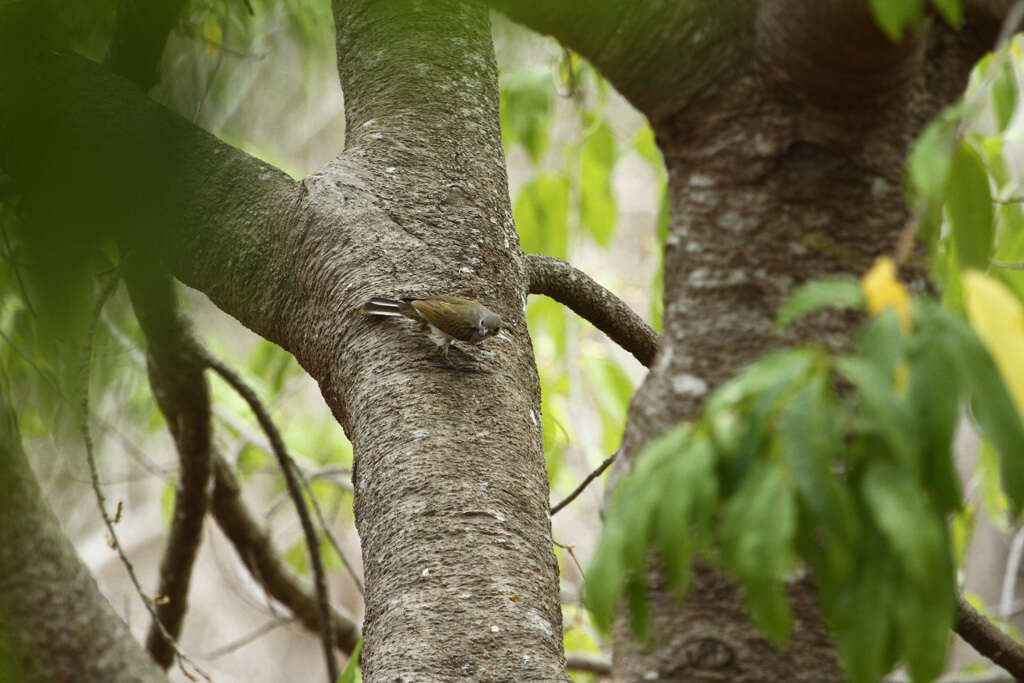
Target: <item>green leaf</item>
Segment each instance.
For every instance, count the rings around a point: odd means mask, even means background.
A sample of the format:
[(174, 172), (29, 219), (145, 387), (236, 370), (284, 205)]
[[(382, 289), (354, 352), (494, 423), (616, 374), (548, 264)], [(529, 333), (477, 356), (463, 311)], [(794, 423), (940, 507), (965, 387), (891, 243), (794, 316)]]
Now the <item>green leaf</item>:
[(963, 9), (960, 0), (932, 0), (932, 4), (936, 7), (946, 22), (955, 28), (959, 28), (963, 21)]
[(667, 490), (672, 494), (663, 496), (657, 503), (655, 529), (656, 540), (664, 571), (675, 589), (680, 593), (685, 590), (689, 582), (692, 556), (709, 538), (709, 525), (717, 504), (718, 488), (714, 470), (714, 452), (706, 438), (694, 437), (685, 452), (677, 456), (666, 476), (669, 480)]
[(775, 324), (777, 329), (783, 329), (797, 319), (826, 307), (864, 308), (864, 297), (859, 281), (855, 278), (847, 276), (838, 276), (809, 282), (799, 287), (787, 296), (780, 306), (777, 315)]
[(751, 612), (758, 626), (775, 642), (782, 642), (788, 637), (792, 618), (788, 604), (776, 594), (790, 566), (796, 529), (796, 508), (792, 489), (781, 467), (763, 461), (754, 466), (737, 491), (729, 500), (722, 513), (721, 531), (722, 555), (725, 566), (741, 580), (747, 588)]
[(596, 627), (605, 634), (610, 633), (616, 614), (616, 610), (625, 582), (625, 568), (622, 556), (623, 534), (622, 525), (615, 520), (608, 519), (605, 524), (597, 547), (586, 571), (583, 591), (585, 602), (591, 613)]
[(633, 625), (642, 632), (646, 625), (646, 595), (640, 595), (646, 565), (647, 549), (653, 527), (652, 513), (655, 507), (663, 497), (666, 485), (665, 468), (677, 461), (688, 441), (691, 429), (685, 422), (670, 429), (647, 445), (638, 457), (632, 471), (620, 480), (611, 496), (601, 537), (586, 573), (584, 595), (597, 627), (607, 633), (611, 628), (620, 599), (626, 591), (632, 607), (639, 610), (633, 617)]
[(360, 638), (351, 652), (345, 668), (339, 676), (336, 683), (359, 683), (362, 679), (360, 665), (359, 665), (361, 650), (364, 640)]
[(982, 433), (999, 452), (1002, 482), (1011, 506), (1011, 512), (1015, 517), (1024, 505), (1024, 446), (1024, 425), (1013, 401), (988, 351), (964, 320), (934, 305), (929, 311), (929, 318), (944, 334), (934, 336), (936, 342), (947, 345), (946, 353), (955, 363), (962, 382), (967, 387), (971, 400), (971, 412)]
[(927, 125), (914, 144), (908, 159), (908, 175), (913, 204), (921, 214), (920, 234), (922, 241), (931, 246), (938, 235), (938, 228), (941, 222), (941, 209), (945, 200), (951, 164), (952, 141), (955, 128), (954, 110), (948, 110)]
[(941, 344), (935, 344), (923, 333), (908, 354), (909, 379), (908, 398), (911, 413), (918, 425), (915, 432), (921, 443), (924, 483), (941, 511), (945, 513), (958, 509), (962, 503), (959, 481), (953, 462), (952, 445), (960, 413), (959, 409), (961, 386), (953, 360), (949, 358)]
[(936, 560), (940, 560), (945, 552), (945, 546), (942, 522), (931, 507), (926, 494), (911, 478), (890, 463), (879, 461), (869, 465), (861, 484), (862, 494), (873, 519), (887, 541), (897, 553), (901, 564), (912, 578), (920, 582), (927, 582), (938, 568)]
[(850, 572), (847, 584), (837, 593), (834, 603), (824, 605), (825, 611), (832, 623), (844, 670), (851, 683), (878, 683), (894, 662), (892, 627), (887, 608), (898, 596), (891, 556), (875, 535), (873, 544), (870, 540), (862, 546), (854, 570)]
[(513, 207), (513, 212), (522, 247), (525, 252), (540, 253), (565, 258), (567, 249), (567, 224), (569, 193), (569, 182), (564, 174), (547, 172), (539, 174), (522, 187)]
[(552, 88), (549, 70), (542, 67), (526, 67), (501, 76), (500, 117), (503, 138), (506, 148), (516, 142), (521, 143), (534, 163), (539, 161), (547, 147), (551, 125), (552, 109)]
[(901, 39), (904, 29), (913, 24), (919, 23), (923, 17), (923, 0), (870, 0), (870, 5), (877, 23), (889, 37), (895, 42)]
[(603, 121), (585, 137), (582, 150), (581, 193), (580, 216), (582, 225), (595, 239), (599, 244), (606, 246), (613, 235), (617, 217), (617, 211), (611, 181), (611, 176), (616, 158), (614, 137), (609, 126)]
[(862, 358), (849, 356), (836, 359), (836, 369), (853, 384), (862, 401), (863, 418), (857, 424), (863, 433), (880, 435), (904, 468), (916, 472), (918, 464), (918, 445), (907, 431), (907, 425), (912, 423), (905, 404), (894, 395), (894, 380), (892, 375), (883, 372), (874, 364)]
[(1013, 117), (1017, 102), (1017, 91), (1016, 78), (1012, 61), (1006, 57), (1000, 60), (999, 72), (992, 85), (992, 104), (996, 116), (999, 132), (1005, 131)]
[(957, 256), (962, 267), (984, 269), (988, 267), (988, 259), (992, 248), (994, 233), (993, 208), (989, 190), (988, 175), (981, 157), (967, 141), (960, 141), (953, 156), (947, 200), (947, 210)]
[(161, 517), (165, 525), (169, 527), (173, 519), (176, 502), (177, 492), (175, 484), (169, 481), (164, 485), (161, 497)]
[(823, 529), (830, 541), (836, 541), (841, 547), (849, 544), (856, 533), (857, 520), (847, 485), (840, 480), (834, 471), (834, 459), (845, 449), (835, 418), (836, 406), (827, 389), (827, 378), (821, 373), (815, 375), (803, 386), (782, 415), (778, 439), (779, 456), (791, 468), (801, 504), (812, 514), (814, 527)]

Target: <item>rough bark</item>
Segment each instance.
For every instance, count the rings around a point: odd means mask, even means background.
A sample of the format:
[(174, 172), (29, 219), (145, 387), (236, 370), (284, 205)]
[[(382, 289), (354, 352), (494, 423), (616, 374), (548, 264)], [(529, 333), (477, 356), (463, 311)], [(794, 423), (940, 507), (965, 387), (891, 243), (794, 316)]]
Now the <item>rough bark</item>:
[(47, 505), (23, 451), (15, 417), (5, 393), (0, 390), (0, 485), (4, 493), (0, 497), (0, 680), (25, 682), (80, 681), (84, 683), (148, 682), (167, 681), (164, 674), (132, 636), (128, 628), (106, 600)]
[[(0, 58), (17, 58), (25, 69), (0, 71), (0, 146), (5, 170), (20, 184), (36, 214), (56, 222), (136, 231), (140, 214), (154, 219), (145, 238), (172, 272), (252, 329), (289, 349), (319, 383), (325, 399), (354, 444), (355, 508), (367, 575), (364, 668), (366, 680), (566, 680), (555, 558), (551, 548), (537, 375), (524, 317), (527, 276), (511, 218), (498, 121), (496, 72), (486, 11), (453, 3), (367, 2), (336, 3), (339, 66), (346, 97), (348, 139), (344, 155), (301, 183), (213, 138), (147, 100), (129, 85), (74, 55), (0, 38)], [(437, 367), (434, 347), (412, 327), (396, 320), (369, 320), (358, 309), (370, 295), (421, 295), (437, 293), (474, 296), (504, 317), (504, 336), (451, 352), (462, 371)]]
[[(450, 3), (334, 3), (339, 69), (346, 100), (347, 137), (345, 155), (306, 183), (313, 196), (330, 191), (347, 203), (360, 202), (366, 213), (357, 218), (369, 239), (336, 241), (328, 248), (348, 250), (352, 260), (374, 264), (355, 272), (332, 269), (322, 303), (338, 317), (332, 353), (310, 365), (328, 400), (354, 445), (355, 516), (363, 547), (366, 587), (364, 674), (373, 680), (565, 680), (556, 564), (551, 546), (539, 408), (539, 386), (524, 315), (527, 279), (510, 211), (497, 111), (497, 80), (487, 12)], [(451, 355), (465, 369), (455, 372), (436, 366), (436, 351), (410, 326), (389, 318), (368, 320), (353, 308), (370, 295), (415, 296), (444, 293), (476, 297), (503, 317), (503, 336)], [(309, 257), (327, 245), (307, 240)], [(386, 59), (403, 65), (402, 70), (386, 69)]]
[[(836, 348), (847, 344), (856, 320), (851, 316), (825, 313), (814, 316), (783, 337), (772, 326), (778, 302), (795, 286), (823, 274), (863, 272), (878, 255), (892, 251), (907, 220), (901, 181), (908, 146), (926, 120), (962, 91), (970, 67), (991, 45), (999, 26), (990, 11), (1005, 9), (1005, 3), (975, 3), (959, 33), (935, 21), (894, 45), (876, 27), (865, 3), (852, 0), (679, 3), (652, 22), (658, 2), (631, 4), (628, 11), (617, 12), (610, 3), (595, 8), (596, 26), (569, 20), (585, 8), (575, 0), (554, 1), (539, 9), (530, 3), (498, 0), (488, 3), (537, 29), (551, 33), (592, 60), (651, 121), (668, 170), (672, 209), (665, 257), (664, 332), (652, 370), (633, 399), (621, 451), (627, 464), (651, 438), (676, 422), (695, 416), (708, 392), (769, 348), (809, 338)], [(680, 607), (655, 571), (651, 579), (655, 642), (650, 648), (634, 643), (624, 624), (618, 629), (612, 668), (616, 680), (664, 679), (698, 681), (836, 681), (842, 678), (826, 628), (816, 610), (812, 582), (801, 579), (789, 588), (798, 622), (791, 644), (781, 652), (769, 646), (747, 620), (738, 588), (706, 566), (697, 572), (686, 603)], [(924, 286), (919, 261), (902, 274), (916, 286)]]

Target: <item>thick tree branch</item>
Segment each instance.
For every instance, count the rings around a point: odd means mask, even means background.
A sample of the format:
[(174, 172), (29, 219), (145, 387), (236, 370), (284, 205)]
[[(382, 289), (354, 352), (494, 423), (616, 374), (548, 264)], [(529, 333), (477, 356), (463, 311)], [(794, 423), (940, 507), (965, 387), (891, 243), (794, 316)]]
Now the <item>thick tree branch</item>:
[[(187, 324), (178, 311), (174, 289), (170, 278), (149, 264), (128, 260), (125, 269), (125, 278), (136, 316), (147, 339), (147, 367), (153, 393), (175, 443), (180, 465), (173, 517), (160, 565), (157, 616), (169, 635), (175, 639), (179, 638), (188, 604), (188, 593), (193, 564), (199, 548), (204, 520), (207, 511), (211, 473), (211, 418), (209, 389), (204, 373), (205, 366), (194, 350)], [(167, 669), (173, 661), (174, 649), (160, 628), (153, 623), (147, 637), (147, 648), (159, 664)]]
[[(241, 497), (241, 487), (230, 466), (220, 455), (214, 457), (214, 478), (215, 484), (211, 510), (219, 527), (232, 544), (245, 567), (270, 596), (285, 606), (311, 631), (318, 632), (321, 616), (318, 600), (308, 589), (304, 588), (291, 571), (285, 566), (262, 527), (249, 511)], [(358, 625), (349, 618), (332, 608), (330, 612), (331, 630), (337, 648), (348, 655), (362, 636)]]
[(584, 273), (559, 258), (531, 253), (526, 259), (531, 294), (543, 294), (567, 306), (609, 336), (612, 340), (631, 353), (645, 366), (650, 367), (658, 348), (658, 334), (641, 318), (616, 296)]
[(742, 0), (720, 0), (713, 3), (640, 0), (633, 2), (589, 2), (585, 0), (561, 0), (538, 2), (527, 0), (482, 0), (488, 5), (538, 32), (552, 35), (562, 43), (590, 60), (615, 87), (654, 123), (668, 117), (750, 57), (750, 40), (743, 38), (751, 31), (757, 4)]
[(225, 143), (150, 100), (140, 89), (94, 63), (41, 41), (31, 21), (15, 21), (19, 7), (4, 7), (5, 18), (0, 30), (0, 61), (20, 67), (0, 70), (0, 147), (3, 151), (3, 167), (24, 194), (26, 211), (33, 221), (60, 236), (68, 229), (129, 236), (141, 249), (158, 254), (172, 273), (187, 283), (201, 289), (222, 308), (260, 333), (285, 344), (286, 321), (296, 315), (297, 271), (289, 259), (293, 258), (291, 212), (301, 197), (301, 186), (277, 169)]
[(165, 674), (142, 649), (99, 590), (88, 569), (82, 563), (49, 508), (25, 457), (16, 421), (5, 390), (0, 390), (0, 490), (0, 579), (0, 680), (30, 683), (56, 681), (80, 681), (87, 683), (167, 682)]
[(1010, 673), (1018, 680), (1024, 680), (1024, 645), (1013, 639), (970, 605), (962, 596), (958, 596), (956, 606), (956, 620), (954, 626), (955, 632), (981, 654)]

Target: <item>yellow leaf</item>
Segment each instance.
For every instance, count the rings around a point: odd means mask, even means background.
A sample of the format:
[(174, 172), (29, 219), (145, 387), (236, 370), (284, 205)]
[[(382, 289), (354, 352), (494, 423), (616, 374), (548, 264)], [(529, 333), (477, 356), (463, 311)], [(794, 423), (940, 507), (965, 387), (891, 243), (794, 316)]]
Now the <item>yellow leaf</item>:
[(889, 257), (880, 257), (861, 279), (861, 286), (865, 296), (868, 311), (872, 314), (876, 314), (891, 307), (896, 309), (902, 325), (905, 330), (910, 329), (910, 297), (905, 287), (896, 276), (895, 265)]
[(964, 272), (964, 301), (968, 319), (991, 354), (1013, 398), (1019, 412), (1024, 416), (1024, 308), (1016, 297), (1003, 285), (996, 280), (977, 271), (969, 270)]
[(207, 14), (203, 26), (202, 32), (206, 45), (206, 51), (208, 55), (212, 55), (218, 51), (222, 45), (223, 35), (222, 29), (218, 20), (213, 14)]

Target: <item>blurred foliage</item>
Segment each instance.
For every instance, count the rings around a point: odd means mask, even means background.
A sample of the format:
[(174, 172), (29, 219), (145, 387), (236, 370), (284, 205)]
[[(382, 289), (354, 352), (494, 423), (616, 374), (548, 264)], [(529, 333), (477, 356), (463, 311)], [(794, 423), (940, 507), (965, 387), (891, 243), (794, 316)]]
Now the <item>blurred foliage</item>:
[[(976, 472), (981, 509), (1004, 532), (1019, 520), (1024, 501), (1024, 231), (1020, 181), (1005, 153), (1020, 154), (1019, 87), (1022, 43), (1020, 38), (978, 62), (965, 97), (938, 115), (922, 132), (908, 158), (907, 197), (920, 236), (929, 250), (931, 272), (942, 289), (942, 305), (928, 297), (911, 298), (890, 259), (882, 257), (860, 281), (846, 276), (808, 283), (791, 294), (777, 312), (780, 327), (826, 306), (862, 308), (871, 313), (852, 354), (833, 355), (818, 347), (788, 349), (766, 355), (714, 392), (696, 421), (678, 426), (651, 443), (616, 489), (607, 512), (605, 529), (587, 574), (586, 594), (597, 625), (608, 630), (620, 600), (626, 602), (635, 632), (648, 636), (646, 576), (648, 551), (656, 551), (668, 576), (681, 592), (689, 582), (691, 557), (701, 554), (743, 582), (754, 621), (773, 642), (785, 642), (794, 624), (783, 585), (802, 564), (813, 570), (823, 613), (833, 628), (846, 674), (853, 682), (876, 682), (902, 659), (915, 682), (935, 679), (945, 666), (956, 588), (955, 567), (963, 558), (977, 515), (975, 503), (963, 500), (952, 457), (952, 443), (964, 408), (983, 439)], [(894, 36), (921, 19), (924, 2), (872, 2), (882, 26)], [(951, 24), (961, 21), (957, 2), (935, 3)]]
[[(513, 157), (517, 149), (523, 151), (527, 166), (523, 183), (513, 190), (513, 213), (524, 252), (541, 253), (573, 261), (580, 251), (615, 252), (615, 239), (631, 239), (619, 235), (621, 224), (613, 177), (616, 167), (626, 154), (635, 154), (651, 165), (663, 205), (661, 239), (667, 231), (667, 198), (665, 171), (648, 126), (629, 134), (636, 139), (633, 147), (622, 140), (621, 125), (609, 111), (610, 87), (585, 60), (548, 40), (540, 51), (549, 55), (547, 64), (531, 61), (501, 73), (500, 115), (505, 149)], [(617, 448), (636, 379), (636, 368), (625, 366), (605, 348), (587, 340), (597, 333), (563, 306), (540, 296), (528, 302), (527, 319), (534, 342), (541, 384), (544, 443), (552, 489), (569, 491), (579, 480), (579, 469), (563, 467), (568, 452), (583, 453), (592, 467)], [(580, 403), (595, 413), (597, 430), (589, 434), (578, 432)], [(660, 288), (651, 296), (660, 317)], [(660, 282), (660, 264), (650, 278)]]
[[(902, 37), (905, 30), (916, 30), (925, 19), (926, 5), (926, 0), (870, 0), (870, 5), (878, 24), (892, 40), (897, 41)], [(930, 5), (952, 26), (959, 27), (963, 20), (963, 10), (960, 0), (930, 0)]]
[[(969, 402), (978, 428), (998, 452), (1004, 489), (1014, 515), (1024, 503), (1024, 425), (985, 345), (961, 317), (923, 297), (914, 302), (912, 328), (906, 329), (892, 305), (870, 318), (853, 353), (833, 356), (817, 346), (774, 352), (754, 363), (711, 395), (698, 421), (675, 428), (651, 444), (616, 489), (607, 512), (605, 531), (587, 574), (587, 598), (599, 626), (609, 629), (620, 597), (628, 601), (635, 631), (647, 637), (646, 577), (648, 549), (656, 550), (669, 578), (680, 591), (688, 585), (692, 555), (707, 556), (743, 583), (753, 619), (773, 642), (786, 642), (793, 625), (784, 582), (802, 561), (813, 570), (823, 613), (834, 630), (846, 673), (855, 682), (877, 681), (902, 658), (916, 681), (933, 680), (944, 668), (956, 586), (947, 517), (962, 508), (961, 492), (951, 457), (961, 400)], [(832, 303), (848, 304), (845, 292)]]

